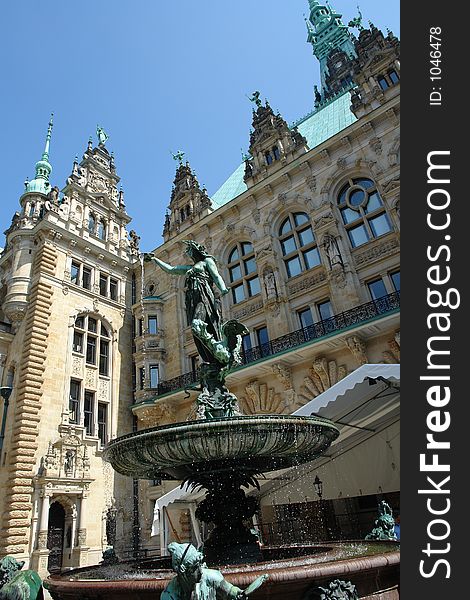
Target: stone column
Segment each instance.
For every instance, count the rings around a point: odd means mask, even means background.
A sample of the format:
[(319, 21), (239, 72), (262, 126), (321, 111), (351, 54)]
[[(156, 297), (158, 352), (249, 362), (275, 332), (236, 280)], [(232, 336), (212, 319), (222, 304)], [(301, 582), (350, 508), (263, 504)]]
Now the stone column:
[(39, 528), (37, 547), (40, 550), (47, 548), (48, 522), (49, 518), (50, 500), (50, 496), (45, 493), (42, 498), (42, 503), (40, 515)]
[(86, 516), (87, 500), (87, 496), (86, 492), (83, 492), (80, 505), (80, 509), (78, 523), (78, 546), (80, 547), (86, 545)]
[(50, 495), (43, 490), (41, 493), (42, 499), (40, 510), (37, 543), (37, 547), (33, 552), (31, 558), (31, 568), (37, 571), (42, 578), (48, 575), (48, 570), (47, 570), (49, 551), (47, 547), (48, 526), (50, 503)]

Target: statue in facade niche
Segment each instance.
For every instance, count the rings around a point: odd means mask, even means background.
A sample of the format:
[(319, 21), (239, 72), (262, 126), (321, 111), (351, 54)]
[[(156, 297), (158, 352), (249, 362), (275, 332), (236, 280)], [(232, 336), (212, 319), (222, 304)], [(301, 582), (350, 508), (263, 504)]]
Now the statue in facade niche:
[(337, 240), (334, 236), (330, 234), (326, 234), (323, 241), (323, 246), (329, 260), (330, 267), (332, 268), (336, 265), (343, 266), (343, 262), (341, 254)]
[(203, 554), (190, 544), (180, 544), (172, 541), (168, 547), (172, 560), (172, 566), (177, 575), (167, 586), (161, 595), (161, 600), (241, 600), (247, 597), (262, 585), (268, 576), (264, 575), (260, 576), (246, 589), (242, 590), (226, 581), (220, 571), (206, 568)]
[(190, 325), (195, 344), (203, 363), (200, 369), (201, 393), (198, 399), (198, 417), (211, 418), (226, 416), (232, 416), (239, 413), (235, 396), (229, 393), (225, 385), (225, 377), (233, 367), (241, 362), (240, 354), (242, 338), (248, 331), (245, 326), (236, 320), (222, 321), (220, 299), (214, 294), (214, 285), (222, 295), (230, 293), (218, 270), (215, 258), (208, 253), (205, 247), (191, 240), (186, 240), (186, 255), (193, 261), (192, 265), (171, 266), (151, 254), (144, 254), (144, 260), (154, 262), (166, 272), (172, 275), (185, 275), (185, 305), (187, 321)]

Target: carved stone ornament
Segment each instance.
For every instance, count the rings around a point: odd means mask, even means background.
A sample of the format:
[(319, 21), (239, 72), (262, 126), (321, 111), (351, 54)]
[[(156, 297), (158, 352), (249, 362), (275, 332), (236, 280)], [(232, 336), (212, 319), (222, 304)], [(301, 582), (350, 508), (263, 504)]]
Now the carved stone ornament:
[(318, 357), (315, 360), (306, 377), (305, 377), (299, 394), (300, 398), (307, 402), (316, 397), (328, 389), (342, 379), (347, 375), (347, 370), (345, 365), (337, 365), (336, 360), (328, 360), (324, 357)]
[(366, 352), (366, 343), (359, 335), (353, 335), (346, 338), (345, 343), (348, 348), (351, 352), (359, 364), (361, 366), (368, 363), (368, 358)]
[(252, 380), (245, 388), (244, 394), (240, 398), (240, 405), (244, 414), (252, 415), (259, 414), (279, 414), (287, 412), (284, 404), (282, 396), (266, 384), (261, 384), (256, 380)]

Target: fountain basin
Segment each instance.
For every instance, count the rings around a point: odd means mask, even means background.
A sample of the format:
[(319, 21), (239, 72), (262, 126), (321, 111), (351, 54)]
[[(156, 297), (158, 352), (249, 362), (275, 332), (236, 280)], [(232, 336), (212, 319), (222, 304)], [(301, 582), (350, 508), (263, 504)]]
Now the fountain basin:
[[(228, 566), (221, 568), (225, 578), (242, 589), (263, 573), (269, 573), (269, 579), (250, 598), (257, 600), (265, 599), (274, 600), (303, 600), (310, 589), (319, 586), (325, 586), (335, 578), (350, 581), (356, 585), (360, 598), (373, 600), (395, 600), (399, 598), (399, 568), (400, 556), (398, 543), (381, 541), (368, 542), (362, 541), (330, 542), (326, 545), (290, 546), (262, 549), (263, 561), (255, 564)], [(44, 583), (54, 600), (155, 600), (175, 574), (171, 571), (169, 557), (123, 563), (109, 567), (94, 566), (77, 569), (58, 575), (51, 575)]]
[(324, 452), (339, 435), (339, 431), (332, 422), (322, 418), (278, 415), (239, 416), (179, 423), (143, 430), (117, 438), (109, 443), (104, 451), (104, 458), (109, 461), (117, 472), (127, 476), (146, 479), (162, 477), (169, 479), (199, 481), (198, 473), (203, 479), (205, 474), (210, 473), (214, 476), (229, 472), (237, 472), (244, 475), (252, 475), (293, 466), (310, 461)]

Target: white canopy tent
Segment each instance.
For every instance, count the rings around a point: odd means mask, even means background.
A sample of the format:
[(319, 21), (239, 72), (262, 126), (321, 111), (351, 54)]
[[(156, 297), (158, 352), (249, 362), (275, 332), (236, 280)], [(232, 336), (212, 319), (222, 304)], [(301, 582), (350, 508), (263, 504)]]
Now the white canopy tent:
[[(361, 442), (370, 438), (390, 423), (398, 420), (400, 392), (399, 386), (400, 378), (400, 364), (364, 364), (324, 392), (291, 414), (301, 416), (317, 415), (334, 421), (342, 432), (332, 446), (332, 450), (337, 454), (346, 452), (356, 446)], [(168, 532), (165, 523), (165, 509), (171, 504), (177, 502), (190, 511), (192, 525), (196, 538), (200, 540), (199, 526), (195, 515), (196, 501), (204, 495), (204, 491), (192, 492), (180, 487), (179, 486), (156, 500), (152, 530), (152, 536), (159, 535), (161, 552), (165, 552)], [(269, 494), (269, 488), (275, 488), (279, 481), (289, 479), (289, 470), (267, 474), (268, 486), (262, 485), (261, 495)], [(294, 479), (298, 479), (301, 472), (297, 469)], [(329, 461), (328, 452), (324, 458), (324, 462)], [(310, 468), (306, 464), (306, 472)]]

